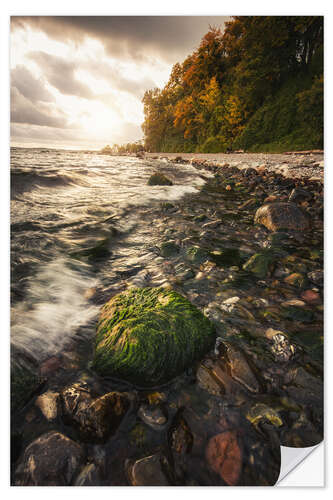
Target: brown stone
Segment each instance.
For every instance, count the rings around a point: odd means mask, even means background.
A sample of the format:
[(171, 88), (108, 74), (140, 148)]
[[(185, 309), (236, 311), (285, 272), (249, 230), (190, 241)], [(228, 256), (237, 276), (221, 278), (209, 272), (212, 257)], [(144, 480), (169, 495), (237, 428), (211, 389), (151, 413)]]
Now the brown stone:
[(293, 203), (281, 202), (276, 202), (261, 206), (255, 214), (255, 223), (261, 224), (271, 231), (276, 231), (284, 229), (287, 230), (303, 231), (310, 228), (310, 218), (300, 207)]
[(238, 437), (236, 431), (226, 431), (211, 438), (206, 449), (206, 458), (209, 465), (217, 474), (219, 474), (226, 483), (231, 486), (237, 485), (239, 481), (242, 469), (242, 453)]
[(133, 486), (166, 486), (170, 485), (167, 477), (164, 471), (166, 463), (165, 457), (159, 453), (146, 457), (136, 461), (129, 471), (129, 480)]
[(15, 485), (20, 486), (69, 486), (83, 463), (85, 455), (81, 446), (72, 440), (60, 433), (52, 430), (51, 432), (44, 434), (30, 444), (26, 449), (20, 461), (15, 473)]
[(306, 303), (311, 304), (319, 304), (321, 303), (321, 299), (320, 294), (312, 290), (306, 290), (302, 293), (301, 297)]

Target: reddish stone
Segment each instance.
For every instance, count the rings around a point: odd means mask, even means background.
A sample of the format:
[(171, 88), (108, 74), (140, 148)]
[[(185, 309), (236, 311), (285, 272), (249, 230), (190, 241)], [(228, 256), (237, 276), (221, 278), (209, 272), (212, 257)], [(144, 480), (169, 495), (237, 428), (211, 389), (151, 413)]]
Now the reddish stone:
[(52, 356), (54, 357), (49, 358), (42, 363), (40, 367), (40, 372), (41, 376), (47, 376), (51, 374), (60, 368), (61, 364), (61, 362), (59, 358), (55, 356)]
[(226, 483), (231, 486), (237, 485), (241, 474), (242, 466), (242, 452), (239, 443), (236, 431), (226, 431), (211, 438), (206, 449), (206, 458), (209, 465), (217, 474), (219, 474)]
[(319, 293), (316, 292), (312, 290), (306, 290), (302, 293), (301, 297), (304, 301), (310, 304), (317, 304), (321, 303), (321, 299)]
[(264, 199), (264, 203), (273, 202), (277, 200), (277, 196), (273, 195), (271, 195), (269, 196)]

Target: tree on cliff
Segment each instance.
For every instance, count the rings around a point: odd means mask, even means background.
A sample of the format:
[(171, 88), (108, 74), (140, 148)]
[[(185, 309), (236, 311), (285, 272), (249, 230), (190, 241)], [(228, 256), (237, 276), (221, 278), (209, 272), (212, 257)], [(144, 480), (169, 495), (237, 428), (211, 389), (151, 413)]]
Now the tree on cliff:
[[(323, 18), (314, 16), (235, 16), (231, 22), (226, 23), (224, 33), (218, 27), (211, 27), (196, 50), (181, 63), (174, 65), (168, 83), (164, 88), (146, 91), (143, 99), (145, 119), (143, 125), (146, 149), (153, 151), (222, 151), (235, 145), (241, 146), (242, 137), (247, 137), (246, 144), (252, 146), (250, 137), (259, 137), (256, 133), (249, 136), (246, 130), (252, 119), (260, 110), (270, 110), (269, 104), (282, 107), (286, 105), (286, 100), (281, 103), (275, 102), (284, 88), (290, 86), (291, 108), (296, 110), (295, 123), (301, 124), (303, 117), (308, 116), (309, 110), (304, 104), (305, 97), (297, 96), (315, 86), (311, 95), (317, 95), (311, 101), (311, 107), (314, 115), (320, 118), (320, 85), (313, 83), (323, 75)], [(308, 132), (304, 139), (313, 147), (322, 144), (322, 133), (316, 131), (312, 138)], [(290, 133), (289, 126), (278, 130), (282, 139)], [(273, 132), (267, 142), (280, 139)], [(272, 116), (272, 111), (266, 111), (271, 115), (264, 118), (267, 122)]]

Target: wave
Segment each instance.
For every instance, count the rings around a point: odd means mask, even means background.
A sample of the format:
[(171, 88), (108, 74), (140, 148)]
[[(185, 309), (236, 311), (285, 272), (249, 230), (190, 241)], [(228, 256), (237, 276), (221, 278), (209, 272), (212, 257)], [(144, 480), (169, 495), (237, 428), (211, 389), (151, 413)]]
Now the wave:
[(84, 187), (89, 186), (89, 183), (79, 175), (75, 174), (59, 173), (54, 173), (54, 170), (50, 171), (44, 171), (41, 173), (37, 171), (27, 170), (23, 170), (19, 171), (11, 171), (11, 192), (12, 196), (31, 191), (37, 187), (48, 188), (55, 188), (69, 186), (77, 186)]

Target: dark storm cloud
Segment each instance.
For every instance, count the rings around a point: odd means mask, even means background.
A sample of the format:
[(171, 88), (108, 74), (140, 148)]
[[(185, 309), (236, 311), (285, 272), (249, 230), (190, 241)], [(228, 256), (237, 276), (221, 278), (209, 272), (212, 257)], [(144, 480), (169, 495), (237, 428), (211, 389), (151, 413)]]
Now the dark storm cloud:
[(66, 61), (65, 59), (40, 51), (30, 53), (29, 57), (37, 63), (42, 70), (44, 75), (48, 82), (62, 93), (66, 95), (70, 95), (90, 99), (94, 98), (94, 94), (85, 84), (81, 82), (75, 77), (76, 65), (71, 61)]
[(29, 27), (44, 32), (50, 37), (63, 42), (82, 42), (86, 36), (99, 40), (105, 47), (108, 53), (114, 57), (130, 57), (138, 59), (153, 55), (170, 62), (179, 62), (197, 47), (202, 37), (208, 30), (210, 25), (223, 27), (225, 21), (231, 18), (224, 16), (94, 16), (45, 16), (41, 17), (21, 16), (13, 16), (12, 21), (12, 29)]
[(11, 87), (11, 122), (50, 127), (61, 128), (65, 128), (67, 125), (67, 121), (64, 116), (55, 116), (53, 109), (46, 105), (41, 104), (40, 102), (39, 107), (24, 96), (19, 91), (16, 87)]
[(11, 83), (12, 87), (16, 87), (21, 94), (28, 99), (33, 102), (41, 101), (48, 102), (54, 102), (54, 98), (48, 90), (46, 89), (45, 84), (41, 79), (36, 79), (32, 74), (26, 67), (22, 65), (17, 65), (11, 72)]

